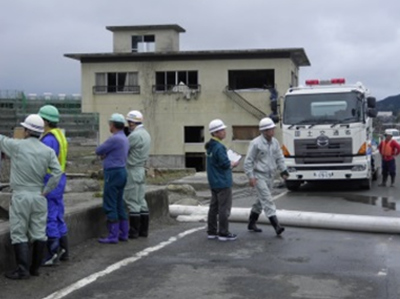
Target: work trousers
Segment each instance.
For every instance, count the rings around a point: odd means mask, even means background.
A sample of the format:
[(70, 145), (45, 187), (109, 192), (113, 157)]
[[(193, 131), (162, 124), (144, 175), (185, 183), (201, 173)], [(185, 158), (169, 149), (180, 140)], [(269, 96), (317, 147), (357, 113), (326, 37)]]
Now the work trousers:
[(387, 161), (382, 159), (382, 176), (384, 177), (388, 177), (389, 174), (391, 177), (395, 177), (396, 175), (396, 168), (395, 159), (394, 159)]
[(208, 234), (212, 235), (216, 235), (218, 233), (221, 235), (227, 235), (229, 232), (229, 223), (228, 219), (230, 215), (232, 204), (232, 188), (224, 188), (222, 189), (211, 189), (212, 196), (209, 208), (208, 217)]
[(37, 241), (47, 241), (46, 233), (47, 211), (47, 205), (46, 198), (42, 196), (40, 190), (19, 190), (13, 192), (10, 204), (10, 227), (11, 243), (14, 244)]
[(46, 196), (47, 202), (48, 211), (47, 222), (47, 226), (46, 233), (49, 238), (60, 238), (67, 234), (67, 228), (66, 224), (64, 220), (65, 209), (64, 204), (64, 199), (63, 197), (66, 184), (66, 176), (67, 175), (63, 174), (57, 187)]
[(272, 199), (271, 191), (273, 187), (274, 177), (259, 173), (255, 173), (255, 178), (257, 179), (256, 190), (257, 194), (256, 195), (256, 201), (252, 207), (252, 212), (259, 214), (263, 211), (265, 212), (266, 217), (276, 216), (276, 208), (275, 204)]
[(127, 216), (123, 200), (123, 194), (127, 179), (127, 175), (126, 170), (123, 166), (118, 168), (112, 168), (104, 170), (104, 181), (103, 204), (103, 209), (106, 215), (108, 221), (112, 222), (116, 222), (120, 220), (127, 220)]
[(127, 183), (124, 192), (124, 200), (128, 208), (129, 214), (133, 214), (148, 213), (148, 207), (147, 203), (145, 199), (145, 167), (127, 167)]

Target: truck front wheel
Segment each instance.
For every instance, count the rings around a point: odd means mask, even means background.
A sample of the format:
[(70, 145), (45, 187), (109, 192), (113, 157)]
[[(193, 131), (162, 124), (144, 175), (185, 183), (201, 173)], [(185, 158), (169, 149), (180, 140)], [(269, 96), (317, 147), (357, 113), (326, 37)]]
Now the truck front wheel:
[(300, 188), (301, 184), (301, 182), (293, 181), (286, 181), (286, 188), (291, 191), (296, 191)]
[(365, 190), (370, 190), (372, 186), (372, 178), (367, 178), (369, 179), (365, 179), (361, 181), (361, 188)]

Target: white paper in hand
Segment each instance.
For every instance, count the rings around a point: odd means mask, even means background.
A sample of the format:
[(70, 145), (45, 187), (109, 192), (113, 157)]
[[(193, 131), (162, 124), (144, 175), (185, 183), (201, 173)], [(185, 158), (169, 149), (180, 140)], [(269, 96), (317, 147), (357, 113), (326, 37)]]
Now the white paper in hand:
[(237, 153), (230, 149), (227, 152), (228, 157), (231, 162), (235, 162), (239, 161), (242, 157), (241, 155)]

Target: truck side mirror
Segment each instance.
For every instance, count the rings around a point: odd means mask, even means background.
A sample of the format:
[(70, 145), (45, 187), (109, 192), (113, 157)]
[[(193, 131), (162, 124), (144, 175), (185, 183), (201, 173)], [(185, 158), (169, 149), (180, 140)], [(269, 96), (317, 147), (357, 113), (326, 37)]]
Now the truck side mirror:
[(367, 97), (367, 104), (368, 108), (375, 108), (376, 106), (376, 98), (374, 97)]
[(370, 117), (375, 118), (376, 117), (378, 112), (377, 111), (375, 108), (370, 108), (367, 110), (367, 114), (369, 118)]
[(279, 123), (280, 120), (278, 115), (276, 114), (272, 114), (268, 116), (272, 119), (271, 120), (276, 124)]

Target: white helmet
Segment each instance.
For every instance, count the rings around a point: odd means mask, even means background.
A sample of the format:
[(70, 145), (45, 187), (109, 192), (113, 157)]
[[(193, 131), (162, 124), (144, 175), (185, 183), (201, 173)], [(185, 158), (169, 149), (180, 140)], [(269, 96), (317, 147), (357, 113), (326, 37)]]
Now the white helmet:
[(262, 131), (270, 129), (275, 128), (275, 124), (270, 117), (266, 117), (262, 119), (259, 124), (259, 130)]
[(141, 112), (137, 110), (133, 110), (129, 112), (126, 117), (126, 120), (129, 121), (137, 123), (142, 123), (143, 121), (143, 116)]
[(384, 135), (388, 135), (393, 136), (393, 131), (390, 129), (386, 129), (384, 133)]
[(42, 118), (37, 114), (32, 114), (28, 116), (27, 116), (24, 122), (20, 123), (23, 127), (31, 131), (39, 133), (43, 133), (44, 131), (44, 122)]
[(214, 133), (215, 132), (226, 128), (226, 126), (223, 122), (223, 121), (219, 119), (214, 119), (216, 120), (212, 120), (209, 124), (209, 131), (210, 133)]

